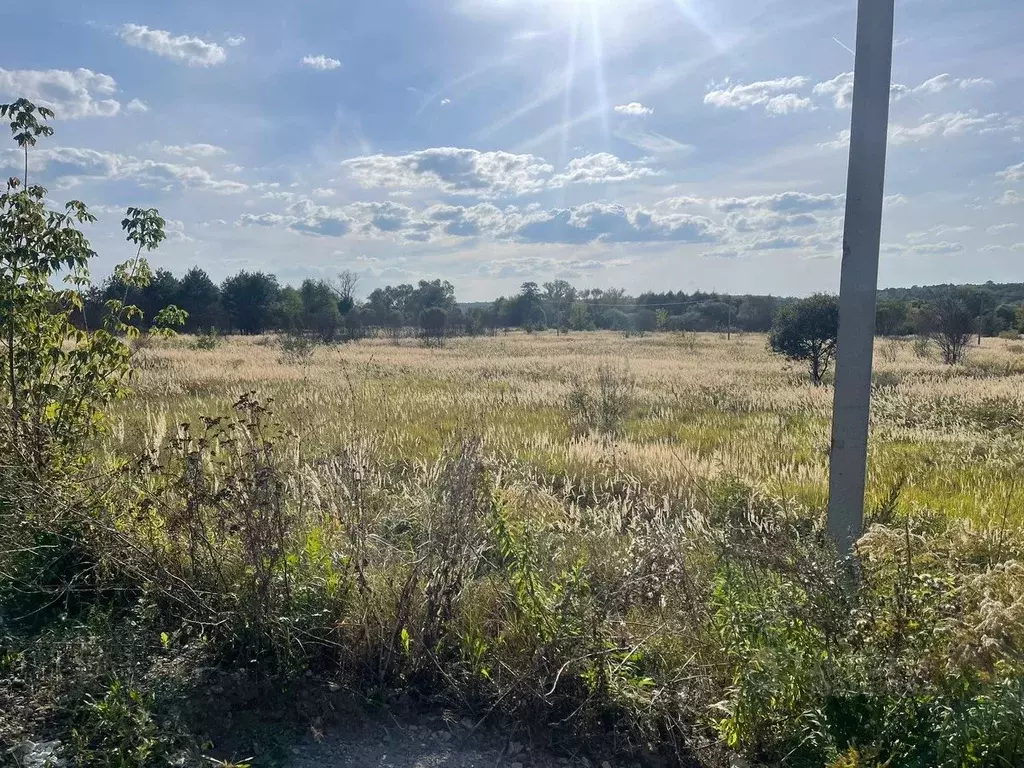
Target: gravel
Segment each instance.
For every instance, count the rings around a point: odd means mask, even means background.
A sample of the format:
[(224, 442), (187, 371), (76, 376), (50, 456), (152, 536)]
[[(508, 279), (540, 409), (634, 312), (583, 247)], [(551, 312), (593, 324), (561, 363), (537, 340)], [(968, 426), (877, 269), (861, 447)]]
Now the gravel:
[(595, 761), (583, 758), (556, 757), (533, 750), (530, 746), (499, 732), (482, 730), (475, 733), (469, 720), (451, 722), (440, 718), (424, 718), (405, 722), (377, 723), (357, 726), (349, 731), (331, 732), (319, 741), (310, 738), (295, 748), (286, 768), (339, 768), (346, 766), (393, 768), (524, 768), (562, 768), (572, 766), (584, 766), (588, 768), (623, 768), (608, 761)]

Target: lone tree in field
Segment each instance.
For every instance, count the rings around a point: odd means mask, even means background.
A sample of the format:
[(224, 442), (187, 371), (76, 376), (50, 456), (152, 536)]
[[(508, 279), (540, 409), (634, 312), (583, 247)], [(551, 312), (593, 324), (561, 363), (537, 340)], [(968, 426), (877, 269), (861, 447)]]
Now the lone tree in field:
[(963, 362), (969, 344), (975, 328), (976, 322), (960, 290), (951, 290), (931, 304), (923, 315), (924, 332), (939, 348), (943, 362), (948, 365), (954, 365)]
[(823, 294), (817, 294), (781, 308), (777, 314), (769, 335), (769, 348), (774, 352), (794, 361), (807, 362), (811, 379), (815, 386), (819, 386), (835, 355), (839, 315), (838, 301), (836, 297)]

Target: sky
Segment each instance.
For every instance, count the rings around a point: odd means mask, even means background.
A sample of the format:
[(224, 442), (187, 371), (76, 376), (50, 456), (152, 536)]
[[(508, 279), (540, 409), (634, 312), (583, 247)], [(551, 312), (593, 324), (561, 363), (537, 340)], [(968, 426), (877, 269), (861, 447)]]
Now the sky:
[[(357, 271), (362, 294), (378, 286), (440, 277), (454, 283), (460, 300), (485, 300), (514, 291), (521, 282), (567, 279), (580, 287), (797, 295), (838, 290), (857, 3), (852, 0), (380, 0), (373, 2), (230, 0), (151, 2), (41, 0), (32, 4), (1, 0), (0, 102), (23, 96), (56, 110), (55, 135), (33, 151), (31, 176), (58, 202), (81, 198), (100, 219), (89, 227), (97, 278), (131, 255), (117, 228), (125, 206), (156, 206), (168, 221), (168, 239), (150, 261), (180, 274), (197, 264), (217, 281), (242, 269), (272, 272), (285, 284)], [(1024, 279), (1024, 46), (1024, 5), (1017, 0), (898, 0), (880, 286)], [(22, 161), (12, 142), (0, 151), (0, 169), (14, 174)]]

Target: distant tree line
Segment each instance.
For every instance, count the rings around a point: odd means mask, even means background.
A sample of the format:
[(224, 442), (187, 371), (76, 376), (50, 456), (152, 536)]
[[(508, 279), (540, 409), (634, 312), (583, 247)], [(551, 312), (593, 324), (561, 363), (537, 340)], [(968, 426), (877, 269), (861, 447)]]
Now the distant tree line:
[[(357, 339), (371, 332), (397, 337), (416, 333), (426, 338), (493, 333), (506, 329), (577, 331), (604, 329), (641, 334), (656, 331), (769, 331), (779, 310), (795, 301), (791, 298), (757, 295), (734, 296), (702, 292), (646, 292), (634, 297), (619, 289), (578, 289), (565, 280), (523, 283), (518, 293), (489, 302), (459, 305), (452, 283), (440, 279), (376, 288), (363, 300), (356, 299), (357, 275), (346, 271), (333, 280), (306, 279), (297, 287), (280, 284), (274, 275), (258, 271), (242, 271), (216, 284), (202, 268), (194, 267), (180, 277), (158, 268), (146, 287), (129, 286), (116, 276), (88, 289), (84, 301), (84, 318), (97, 318), (108, 299), (117, 298), (140, 307), (143, 318), (154, 318), (161, 308), (174, 304), (189, 313), (183, 331), (249, 334), (296, 331), (326, 342)], [(934, 321), (934, 307), (954, 289), (963, 308), (962, 321), (971, 325), (971, 332), (991, 336), (1024, 330), (1024, 284), (987, 284), (970, 286), (933, 286), (880, 290), (875, 331), (885, 337), (917, 334)]]

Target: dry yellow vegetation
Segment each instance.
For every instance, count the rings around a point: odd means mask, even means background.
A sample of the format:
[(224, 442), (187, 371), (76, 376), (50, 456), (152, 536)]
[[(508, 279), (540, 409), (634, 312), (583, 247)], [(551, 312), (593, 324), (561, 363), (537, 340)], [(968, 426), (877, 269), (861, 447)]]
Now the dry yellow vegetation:
[[(255, 391), (299, 437), (299, 461), (310, 461), (356, 447), (391, 460), (430, 460), (459, 439), (480, 436), (487, 454), (549, 476), (564, 475), (576, 481), (630, 479), (658, 495), (692, 494), (694, 483), (727, 475), (762, 487), (772, 495), (814, 507), (825, 503), (832, 389), (811, 386), (803, 369), (771, 355), (761, 335), (661, 334), (627, 338), (609, 331), (568, 335), (512, 333), (493, 337), (454, 339), (441, 348), (377, 339), (341, 346), (318, 347), (307, 361), (288, 360), (272, 337), (232, 337), (213, 350), (195, 350), (186, 336), (139, 351), (136, 396), (120, 405), (104, 447), (114, 456), (140, 447), (159, 448), (181, 423), (228, 412), (241, 392)], [(882, 507), (900, 486), (899, 503), (976, 519), (992, 519), (1011, 510), (1024, 449), (1024, 356), (1019, 345), (1000, 339), (987, 339), (971, 349), (967, 365), (951, 367), (919, 354), (910, 341), (878, 340), (869, 477), (869, 507)], [(621, 388), (621, 426), (614, 433), (574, 430), (568, 398), (574, 387), (595, 391), (602, 371)]]

